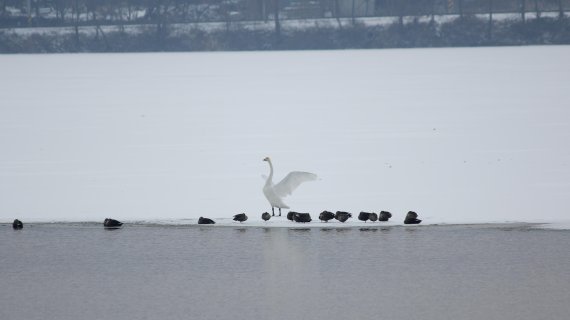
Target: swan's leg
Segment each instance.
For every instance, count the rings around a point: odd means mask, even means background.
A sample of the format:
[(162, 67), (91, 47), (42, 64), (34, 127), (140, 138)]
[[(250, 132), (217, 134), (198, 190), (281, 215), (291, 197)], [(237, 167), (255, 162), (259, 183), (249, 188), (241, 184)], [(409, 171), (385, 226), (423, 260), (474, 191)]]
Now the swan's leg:
[(281, 216), (281, 208), (279, 208), (279, 216)]
[(274, 207), (272, 207), (272, 216), (275, 216)]

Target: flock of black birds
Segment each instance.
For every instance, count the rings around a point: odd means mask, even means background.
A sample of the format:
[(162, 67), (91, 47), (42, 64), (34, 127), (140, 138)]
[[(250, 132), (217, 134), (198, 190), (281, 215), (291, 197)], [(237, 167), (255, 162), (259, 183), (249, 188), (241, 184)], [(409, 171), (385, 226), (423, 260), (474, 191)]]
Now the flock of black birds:
[[(123, 224), (123, 223), (117, 220), (109, 218), (106, 218), (103, 223), (103, 226), (107, 229), (114, 229), (121, 228)], [(18, 230), (23, 229), (23, 222), (18, 219), (15, 219), (12, 225), (14, 230)]]
[[(328, 211), (322, 211), (319, 216), (320, 221), (328, 222), (330, 220), (335, 219), (343, 223), (353, 216), (351, 213), (343, 211), (338, 211), (335, 213)], [(363, 212), (359, 212), (358, 219), (365, 222), (369, 220), (373, 222), (378, 221), (388, 221), (393, 215), (387, 211), (382, 211), (378, 214), (371, 212)], [(305, 223), (313, 221), (309, 213), (302, 213), (293, 211), (289, 211), (287, 215), (287, 219), (296, 222)], [(404, 220), (404, 224), (419, 224), (422, 220), (418, 219), (418, 214), (413, 211), (409, 211)], [(240, 213), (233, 217), (233, 221), (243, 222), (249, 219), (245, 213)], [(265, 211), (262, 215), (262, 220), (267, 221), (271, 219), (272, 215)], [(208, 219), (212, 223), (216, 223)]]
[[(371, 212), (359, 212), (358, 219), (365, 222), (369, 220), (373, 222), (378, 221), (388, 221), (393, 215), (387, 211), (382, 211), (378, 214)], [(343, 223), (353, 216), (351, 213), (343, 211), (338, 211), (335, 213), (328, 211), (322, 211), (319, 216), (319, 220), (326, 222), (330, 220), (335, 219)], [(287, 219), (295, 222), (304, 223), (311, 222), (312, 220), (309, 213), (302, 213), (293, 211), (289, 211), (287, 215)], [(116, 229), (122, 227), (123, 223), (117, 220), (109, 218), (106, 218), (103, 223), (104, 227), (108, 229)], [(404, 224), (419, 224), (422, 220), (418, 219), (418, 214), (412, 211), (409, 211), (404, 220)], [(244, 213), (233, 215), (233, 220), (241, 223), (248, 220), (248, 216)], [(198, 220), (198, 224), (215, 224), (214, 220), (208, 218), (200, 217)], [(15, 219), (13, 223), (13, 229), (18, 230), (23, 228), (23, 224), (21, 220)], [(261, 216), (264, 221), (267, 221), (271, 219), (272, 215), (265, 211)]]

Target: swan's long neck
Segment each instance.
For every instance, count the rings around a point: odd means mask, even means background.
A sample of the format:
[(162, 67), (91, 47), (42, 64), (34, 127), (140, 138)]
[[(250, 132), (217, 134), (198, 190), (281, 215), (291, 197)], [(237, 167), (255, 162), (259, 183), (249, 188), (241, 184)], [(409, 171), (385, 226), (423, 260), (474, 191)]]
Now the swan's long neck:
[(274, 169), (273, 171), (273, 166), (271, 160), (266, 161), (268, 162), (270, 168), (270, 172), (268, 177), (266, 181), (266, 185), (271, 185), (272, 183), (273, 173)]

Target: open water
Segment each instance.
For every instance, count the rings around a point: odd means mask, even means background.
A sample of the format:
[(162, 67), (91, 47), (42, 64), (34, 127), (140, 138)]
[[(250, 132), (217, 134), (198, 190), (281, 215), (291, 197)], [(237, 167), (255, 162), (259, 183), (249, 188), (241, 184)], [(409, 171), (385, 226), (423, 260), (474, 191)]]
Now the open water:
[(15, 231), (8, 224), (0, 225), (0, 319), (237, 319), (568, 319), (570, 312), (570, 231), (539, 230), (526, 225), (420, 226), (333, 228), (274, 228), (252, 227), (129, 225), (117, 230), (104, 230), (100, 224), (26, 224), (23, 230)]

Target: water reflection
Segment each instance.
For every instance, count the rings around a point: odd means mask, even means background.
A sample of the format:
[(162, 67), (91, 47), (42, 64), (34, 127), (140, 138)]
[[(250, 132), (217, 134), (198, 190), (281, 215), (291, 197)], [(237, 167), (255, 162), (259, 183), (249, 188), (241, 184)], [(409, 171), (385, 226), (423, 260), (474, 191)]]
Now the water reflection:
[(408, 233), (412, 234), (418, 231), (418, 228), (412, 227), (405, 227), (404, 230)]
[(319, 268), (315, 262), (312, 240), (313, 234), (310, 228), (271, 228), (263, 244), (263, 286), (264, 294), (260, 295), (260, 299), (263, 299), (264, 311), (268, 313), (264, 318), (270, 318), (275, 314), (287, 315), (293, 310), (295, 314), (310, 314), (314, 306), (308, 301), (307, 296), (317, 295), (321, 286), (310, 278), (317, 276)]
[[(557, 315), (549, 318), (563, 319), (567, 312), (569, 274), (568, 270), (570, 233), (545, 231), (519, 232), (487, 227), (381, 227), (377, 233), (362, 226), (337, 228), (287, 228), (167, 227), (127, 228), (119, 232), (106, 232), (98, 228), (50, 226), (40, 226), (17, 233), (0, 232), (0, 250), (19, 253), (1, 261), (4, 273), (10, 275), (26, 274), (26, 277), (3, 277), (2, 290), (9, 293), (0, 303), (7, 307), (26, 300), (30, 307), (21, 310), (14, 319), (42, 319), (42, 315), (66, 310), (57, 319), (97, 319), (99, 306), (120, 300), (122, 306), (111, 311), (120, 319), (158, 319), (166, 313), (177, 319), (288, 319), (418, 319), (437, 320), (448, 314), (457, 319), (538, 319), (545, 314)], [(53, 298), (53, 291), (58, 290), (58, 299)], [(514, 294), (504, 294), (504, 287)], [(379, 301), (390, 301), (379, 306)], [(84, 306), (83, 301), (93, 302)], [(30, 292), (36, 292), (30, 300)]]

